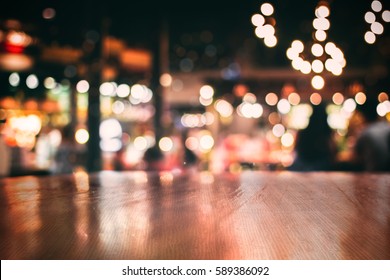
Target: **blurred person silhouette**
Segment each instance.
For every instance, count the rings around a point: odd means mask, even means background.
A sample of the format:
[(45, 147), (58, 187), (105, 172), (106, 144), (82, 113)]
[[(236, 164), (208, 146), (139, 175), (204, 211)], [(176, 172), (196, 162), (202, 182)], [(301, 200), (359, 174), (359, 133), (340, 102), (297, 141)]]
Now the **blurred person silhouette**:
[(336, 145), (333, 137), (333, 133), (327, 121), (326, 105), (322, 102), (321, 104), (313, 106), (313, 112), (309, 119), (308, 127), (297, 132), (295, 147), (295, 157), (293, 163), (288, 169), (292, 171), (329, 171), (333, 169), (336, 156)]
[(356, 143), (354, 149), (354, 159), (357, 171), (390, 171), (390, 123), (386, 120), (379, 117), (377, 110), (378, 101), (374, 97), (369, 97), (364, 104), (357, 107), (357, 108), (363, 115), (365, 122), (365, 126), (356, 140)]
[(10, 165), (11, 159), (11, 150), (9, 146), (5, 143), (3, 132), (2, 134), (4, 123), (7, 121), (4, 119), (0, 119), (0, 153), (1, 157), (0, 164), (0, 178), (8, 176), (10, 173), (11, 163)]

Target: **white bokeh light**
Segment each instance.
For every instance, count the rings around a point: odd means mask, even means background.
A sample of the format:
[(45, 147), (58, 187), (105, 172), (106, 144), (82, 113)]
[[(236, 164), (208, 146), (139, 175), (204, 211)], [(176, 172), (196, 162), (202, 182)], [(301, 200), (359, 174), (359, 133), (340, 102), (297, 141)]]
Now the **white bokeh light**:
[(374, 13), (370, 11), (368, 13), (367, 11), (364, 17), (365, 21), (370, 24), (374, 23), (376, 21), (376, 17)]
[(317, 75), (312, 78), (311, 83), (313, 87), (314, 88), (319, 90), (323, 88), (325, 84), (325, 82), (323, 78), (321, 76)]
[(261, 12), (266, 16), (270, 16), (272, 15), (274, 11), (274, 6), (273, 8), (272, 4), (268, 3), (263, 3), (260, 8)]
[(390, 22), (390, 12), (389, 10), (385, 10), (384, 12), (383, 10), (382, 17), (383, 21), (386, 22)]
[(211, 99), (213, 97), (214, 93), (214, 89), (209, 85), (205, 85), (200, 88), (200, 96), (205, 99)]
[(116, 92), (118, 97), (125, 98), (129, 96), (130, 92), (130, 87), (126, 84), (120, 84), (117, 88)]
[(75, 140), (80, 144), (84, 144), (88, 142), (89, 138), (89, 133), (86, 129), (82, 128), (80, 129), (78, 129), (75, 134)]
[(264, 25), (265, 21), (265, 20), (264, 16), (263, 16), (259, 14), (255, 14), (251, 17), (251, 21), (254, 26), (260, 26)]
[(87, 82), (89, 81), (84, 80), (80, 80), (76, 85), (76, 90), (80, 93), (84, 93), (88, 92), (88, 91), (90, 87), (89, 83)]

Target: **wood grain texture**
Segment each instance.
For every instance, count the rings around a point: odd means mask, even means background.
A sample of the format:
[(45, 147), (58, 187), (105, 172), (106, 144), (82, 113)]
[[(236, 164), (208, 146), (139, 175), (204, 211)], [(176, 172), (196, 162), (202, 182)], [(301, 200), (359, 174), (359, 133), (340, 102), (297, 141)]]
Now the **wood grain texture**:
[(56, 176), (4, 178), (0, 180), (0, 259), (317, 259), (390, 259), (390, 174), (350, 173), (303, 173), (248, 171), (237, 174), (184, 173), (104, 172), (90, 174), (80, 171), (68, 176)]

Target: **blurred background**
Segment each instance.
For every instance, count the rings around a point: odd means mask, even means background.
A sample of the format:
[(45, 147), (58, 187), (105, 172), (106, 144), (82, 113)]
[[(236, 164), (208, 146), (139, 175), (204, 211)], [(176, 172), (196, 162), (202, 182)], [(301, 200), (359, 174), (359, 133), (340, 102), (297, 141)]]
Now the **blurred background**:
[(332, 130), (338, 161), (348, 161), (358, 132), (363, 124), (355, 109), (369, 98), (378, 101), (374, 104), (378, 117), (390, 121), (389, 78), (390, 40), (389, 31), (390, 11), (387, 1), (317, 1), (313, 0), (281, 1), (238, 0), (226, 1), (91, 1), (48, 1), (2, 1), (0, 12), (0, 113), (2, 138), (9, 149), (9, 175), (68, 173), (79, 167), (88, 171), (109, 170), (137, 170), (151, 168), (150, 162), (162, 160), (159, 169), (181, 169), (194, 166), (198, 169), (216, 172), (241, 170), (247, 168), (265, 170), (280, 170), (289, 168), (294, 162), (296, 134), (307, 126), (314, 106), (325, 103), (328, 123)]

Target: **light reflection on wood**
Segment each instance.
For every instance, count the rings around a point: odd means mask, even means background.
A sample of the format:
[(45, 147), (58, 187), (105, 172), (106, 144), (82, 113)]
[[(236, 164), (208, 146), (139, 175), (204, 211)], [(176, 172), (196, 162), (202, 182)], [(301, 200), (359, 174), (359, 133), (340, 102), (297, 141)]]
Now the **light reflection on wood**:
[(6, 178), (0, 180), (0, 259), (390, 259), (390, 174), (255, 172), (250, 171), (237, 174), (186, 173), (104, 172), (90, 174), (80, 171), (72, 175), (59, 176)]

